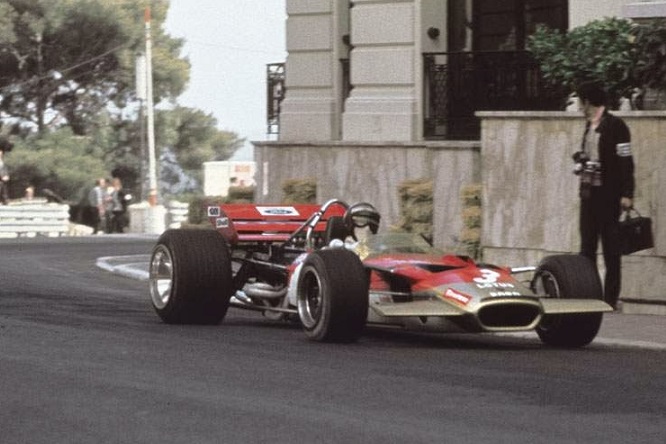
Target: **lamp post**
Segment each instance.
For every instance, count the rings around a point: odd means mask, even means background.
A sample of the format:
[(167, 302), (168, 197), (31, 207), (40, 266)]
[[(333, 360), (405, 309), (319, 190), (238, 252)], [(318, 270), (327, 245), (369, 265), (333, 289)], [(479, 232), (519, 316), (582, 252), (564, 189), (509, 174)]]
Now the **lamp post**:
[[(141, 144), (142, 162), (141, 166), (142, 186), (142, 197), (146, 198), (147, 202), (130, 206), (130, 231), (134, 232), (159, 234), (163, 232), (165, 228), (166, 208), (158, 203), (154, 125), (154, 114), (152, 70), (152, 47), (150, 17), (150, 8), (145, 8), (145, 54), (136, 54), (136, 91), (140, 106), (139, 113), (141, 136)], [(146, 196), (146, 175), (148, 179), (149, 188)], [(146, 157), (148, 157), (148, 165), (146, 169)]]
[(140, 135), (141, 183), (141, 196), (143, 200), (147, 198), (146, 182), (147, 178), (147, 169), (146, 130), (145, 118), (146, 84), (146, 59), (145, 54), (141, 52), (136, 55), (135, 62), (135, 85), (137, 98), (139, 102), (139, 131)]
[(158, 197), (157, 190), (156, 157), (155, 152), (154, 117), (153, 89), (152, 68), (152, 48), (150, 7), (146, 7), (144, 16), (145, 24), (145, 39), (146, 47), (145, 46), (146, 71), (146, 107), (147, 129), (147, 138), (149, 163), (148, 167), (149, 179), (149, 186), (148, 201), (151, 206), (156, 206)]

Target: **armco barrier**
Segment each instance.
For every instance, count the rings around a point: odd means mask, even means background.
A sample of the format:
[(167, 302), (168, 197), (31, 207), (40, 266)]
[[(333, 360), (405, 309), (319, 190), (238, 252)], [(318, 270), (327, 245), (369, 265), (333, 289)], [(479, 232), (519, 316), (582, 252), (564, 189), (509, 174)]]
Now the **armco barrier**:
[(69, 231), (69, 206), (64, 204), (32, 202), (21, 202), (13, 204), (0, 206), (0, 237), (14, 237), (42, 235), (52, 237), (66, 235)]

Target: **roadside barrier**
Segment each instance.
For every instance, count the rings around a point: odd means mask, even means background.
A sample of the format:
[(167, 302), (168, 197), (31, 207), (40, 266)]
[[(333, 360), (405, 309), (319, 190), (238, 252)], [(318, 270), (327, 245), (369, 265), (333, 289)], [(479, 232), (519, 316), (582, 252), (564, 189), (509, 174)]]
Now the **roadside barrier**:
[(7, 205), (0, 206), (0, 237), (33, 237), (37, 235), (52, 237), (67, 235), (70, 229), (69, 214), (69, 205), (36, 201), (26, 201), (24, 202), (14, 202)]
[(189, 203), (185, 202), (173, 201), (173, 200), (168, 203), (167, 208), (167, 217), (168, 219), (167, 224), (168, 228), (176, 229), (181, 227), (182, 224), (188, 222), (189, 208)]

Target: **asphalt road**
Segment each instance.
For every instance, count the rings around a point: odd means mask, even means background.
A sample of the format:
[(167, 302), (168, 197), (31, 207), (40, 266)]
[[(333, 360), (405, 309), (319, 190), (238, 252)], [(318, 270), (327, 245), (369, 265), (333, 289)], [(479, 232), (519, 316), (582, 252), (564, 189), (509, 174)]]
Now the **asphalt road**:
[(0, 442), (7, 443), (393, 443), (445, 442), (450, 443), (666, 443), (666, 352), (598, 344), (576, 351), (545, 348), (534, 339), (470, 335), (440, 336), (370, 331), (355, 345), (333, 345), (308, 342), (297, 326), (267, 321), (258, 313), (231, 311), (219, 327), (162, 325), (149, 304), (146, 283), (105, 272), (94, 265), (99, 256), (149, 254), (153, 240), (101, 235), (97, 237), (44, 240), (0, 240)]

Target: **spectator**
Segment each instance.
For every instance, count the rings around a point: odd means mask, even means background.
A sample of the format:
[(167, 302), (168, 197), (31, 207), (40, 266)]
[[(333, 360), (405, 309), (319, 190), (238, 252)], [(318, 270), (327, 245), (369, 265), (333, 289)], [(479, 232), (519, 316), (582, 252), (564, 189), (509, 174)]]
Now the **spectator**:
[(101, 229), (103, 233), (103, 229), (101, 226), (102, 221), (105, 220), (107, 194), (106, 189), (106, 180), (103, 178), (99, 178), (96, 182), (95, 187), (91, 189), (88, 195), (88, 200), (90, 215), (89, 221), (93, 229), (93, 234), (97, 234)]
[(112, 190), (110, 194), (110, 203), (109, 207), (110, 219), (109, 232), (114, 233), (123, 233), (128, 224), (127, 211), (128, 203), (131, 197), (123, 188), (121, 180), (118, 178), (112, 178)]
[(9, 169), (4, 161), (4, 157), (5, 149), (0, 149), (0, 204), (5, 205), (8, 203), (8, 183), (10, 179), (9, 173)]
[(31, 201), (34, 200), (34, 187), (32, 186), (28, 186), (25, 190), (25, 192), (23, 200), (27, 201)]

